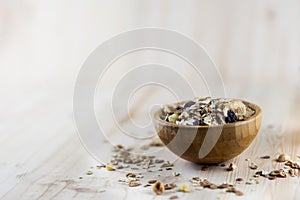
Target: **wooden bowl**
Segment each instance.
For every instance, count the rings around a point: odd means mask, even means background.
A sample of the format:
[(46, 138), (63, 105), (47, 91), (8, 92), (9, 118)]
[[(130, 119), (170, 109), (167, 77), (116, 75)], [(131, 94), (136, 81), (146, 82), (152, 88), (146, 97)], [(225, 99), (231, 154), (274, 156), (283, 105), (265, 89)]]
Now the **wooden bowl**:
[[(209, 125), (201, 126), (195, 126), (179, 125), (164, 121), (160, 117), (162, 113), (162, 108), (154, 113), (154, 122), (155, 128), (159, 137), (166, 146), (170, 150), (177, 155), (186, 160), (197, 163), (218, 163), (226, 161), (235, 157), (243, 152), (251, 143), (256, 136), (261, 125), (262, 117), (262, 111), (260, 107), (252, 103), (242, 100), (242, 102), (254, 110), (256, 113), (244, 121), (239, 121), (222, 125), (208, 126)], [(185, 103), (183, 102), (179, 102), (178, 104)]]

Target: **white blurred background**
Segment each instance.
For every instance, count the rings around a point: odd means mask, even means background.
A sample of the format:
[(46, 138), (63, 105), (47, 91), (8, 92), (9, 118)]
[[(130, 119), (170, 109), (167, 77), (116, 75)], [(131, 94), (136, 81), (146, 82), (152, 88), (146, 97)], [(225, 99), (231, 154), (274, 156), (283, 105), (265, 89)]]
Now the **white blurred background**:
[[(292, 110), (292, 101), (299, 90), (300, 58), (300, 2), (296, 0), (283, 1), (279, 0), (254, 0), (240, 1), (236, 0), (222, 1), (213, 0), (207, 1), (161, 1), (157, 0), (145, 1), (105, 1), (91, 0), (87, 1), (67, 0), (38, 0), (0, 0), (0, 79), (1, 83), (0, 118), (1, 122), (0, 129), (12, 125), (17, 130), (21, 123), (25, 127), (45, 123), (49, 119), (61, 118), (72, 115), (72, 98), (75, 80), (81, 66), (89, 54), (100, 44), (118, 33), (142, 27), (156, 27), (165, 28), (177, 31), (188, 36), (203, 46), (216, 64), (222, 76), (227, 96), (247, 99), (269, 108), (264, 110), (266, 123), (282, 123)], [(19, 113), (27, 112), (27, 117)], [(149, 59), (141, 55), (140, 59)], [(2, 132), (3, 136), (10, 133)]]

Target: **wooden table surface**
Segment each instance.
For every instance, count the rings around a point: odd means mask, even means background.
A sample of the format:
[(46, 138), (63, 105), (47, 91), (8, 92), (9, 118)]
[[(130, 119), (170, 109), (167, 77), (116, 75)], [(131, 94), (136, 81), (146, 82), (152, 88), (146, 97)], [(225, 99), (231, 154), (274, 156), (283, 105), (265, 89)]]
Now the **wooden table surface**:
[[(129, 199), (166, 199), (175, 194), (182, 199), (300, 199), (300, 176), (273, 180), (259, 178), (259, 184), (248, 185), (244, 183), (255, 173), (248, 168), (246, 158), (256, 162), (260, 169), (269, 170), (276, 169), (284, 165), (272, 161), (279, 153), (289, 154), (293, 160), (299, 162), (300, 148), (300, 98), (299, 94), (300, 38), (300, 2), (296, 0), (286, 1), (239, 1), (230, 1), (194, 1), (189, 4), (182, 3), (174, 4), (166, 1), (149, 3), (138, 1), (134, 3), (119, 1), (114, 5), (98, 1), (63, 1), (30, 1), (19, 4), (9, 1), (1, 3), (0, 10), (0, 34), (0, 79), (1, 83), (0, 118), (0, 199)], [(246, 99), (255, 102), (263, 108), (263, 124), (256, 139), (246, 151), (226, 164), (233, 162), (239, 167), (236, 171), (228, 172), (220, 167), (209, 167), (209, 171), (201, 171), (201, 166), (190, 163), (181, 159), (176, 160), (174, 170), (182, 174), (174, 179), (171, 171), (164, 171), (157, 179), (167, 182), (176, 180), (178, 184), (189, 183), (189, 179), (195, 175), (218, 184), (225, 182), (234, 183), (237, 177), (241, 177), (245, 181), (235, 186), (245, 194), (241, 197), (219, 190), (195, 190), (188, 193), (174, 193), (168, 192), (158, 197), (149, 188), (139, 187), (131, 188), (117, 181), (126, 175), (118, 171), (113, 172), (95, 168), (100, 163), (95, 160), (81, 142), (73, 119), (72, 102), (74, 85), (80, 66), (93, 49), (111, 36), (124, 31), (146, 26), (167, 28), (186, 34), (204, 46), (220, 70), (225, 86), (227, 96)], [(133, 110), (136, 120), (143, 116), (151, 102), (162, 103), (168, 102), (169, 98), (164, 98), (160, 90), (154, 88), (140, 92), (135, 102), (145, 109)], [(100, 119), (105, 119), (104, 108), (110, 104), (108, 100), (99, 102), (96, 112)], [(118, 137), (121, 133), (112, 125), (110, 135)], [(157, 174), (146, 174), (143, 183)], [(259, 159), (264, 155), (272, 156), (269, 160)], [(92, 175), (85, 175), (88, 170), (94, 171)], [(130, 119), (126, 118), (123, 123), (129, 123)], [(149, 57), (145, 56), (145, 60), (149, 62)], [(105, 153), (111, 149), (102, 149)], [(99, 141), (99, 146), (105, 145)]]
[[(95, 161), (82, 145), (75, 130), (71, 114), (67, 117), (54, 113), (47, 116), (47, 120), (38, 120), (45, 106), (51, 106), (47, 100), (50, 96), (45, 96), (31, 107), (22, 111), (22, 118), (18, 119), (20, 125), (9, 124), (1, 127), (4, 133), (11, 130), (12, 134), (3, 134), (1, 138), (1, 193), (2, 199), (141, 199), (165, 199), (175, 194), (168, 192), (160, 196), (155, 196), (150, 187), (146, 188), (142, 187), (130, 188), (126, 185), (118, 182), (119, 178), (124, 178), (126, 173), (122, 172), (113, 172), (95, 168), (100, 163)], [(299, 115), (299, 111), (293, 113), (293, 116), (284, 130), (277, 126), (271, 127), (267, 124), (263, 124), (258, 136), (248, 149), (236, 158), (225, 163), (227, 166), (231, 161), (238, 165), (238, 169), (232, 172), (227, 172), (223, 167), (209, 167), (209, 171), (201, 171), (201, 166), (190, 163), (181, 159), (176, 160), (173, 171), (180, 172), (180, 176), (175, 178), (178, 184), (185, 183), (194, 176), (207, 179), (218, 184), (225, 182), (234, 183), (238, 176), (245, 180), (236, 187), (243, 192), (245, 196), (241, 197), (218, 190), (195, 190), (188, 193), (175, 193), (182, 199), (200, 198), (209, 199), (238, 199), (242, 198), (249, 199), (300, 199), (300, 181), (299, 176), (284, 179), (270, 180), (263, 178), (259, 178), (259, 184), (248, 185), (244, 183), (255, 173), (248, 166), (247, 158), (259, 164), (259, 169), (270, 170), (278, 168), (283, 165), (272, 161), (277, 155), (284, 152), (290, 155), (293, 160), (299, 161), (296, 156), (300, 154)], [(144, 182), (154, 178), (165, 182), (174, 181), (171, 171), (164, 171), (159, 178), (156, 173), (145, 174)], [(272, 158), (264, 161), (258, 157), (269, 154)], [(93, 176), (84, 174), (89, 170), (93, 171)], [(41, 131), (40, 127), (47, 127)], [(121, 144), (126, 146), (126, 141)], [(36, 136), (36, 131), (40, 132)], [(84, 179), (79, 179), (80, 175)]]

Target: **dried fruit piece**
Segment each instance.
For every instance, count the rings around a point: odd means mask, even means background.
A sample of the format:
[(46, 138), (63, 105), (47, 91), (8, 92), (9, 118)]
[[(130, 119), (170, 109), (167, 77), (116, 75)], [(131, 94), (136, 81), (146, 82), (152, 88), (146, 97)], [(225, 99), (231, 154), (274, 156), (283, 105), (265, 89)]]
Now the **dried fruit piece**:
[(189, 101), (185, 103), (183, 107), (183, 109), (190, 107), (196, 103), (192, 101)]
[(225, 118), (225, 122), (228, 123), (230, 123), (238, 121), (238, 119), (236, 115), (232, 110), (228, 110), (227, 113), (227, 117)]
[(154, 191), (157, 195), (161, 195), (164, 191), (165, 190), (164, 185), (162, 182), (158, 181), (154, 184), (153, 189), (153, 193)]

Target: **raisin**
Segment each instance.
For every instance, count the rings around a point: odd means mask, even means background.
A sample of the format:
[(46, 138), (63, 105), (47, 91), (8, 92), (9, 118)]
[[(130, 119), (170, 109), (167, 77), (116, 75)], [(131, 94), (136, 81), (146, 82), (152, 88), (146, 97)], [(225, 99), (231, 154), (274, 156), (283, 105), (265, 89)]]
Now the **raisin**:
[(193, 123), (193, 125), (197, 126), (200, 125), (205, 125), (205, 124), (202, 118), (198, 120), (195, 120)]
[(230, 123), (238, 121), (238, 119), (236, 115), (232, 110), (228, 110), (227, 115), (228, 117), (225, 118), (225, 122), (228, 123)]
[(186, 108), (191, 106), (195, 104), (196, 103), (192, 101), (188, 101), (190, 102), (185, 103), (183, 108), (185, 109)]
[(204, 120), (201, 118), (202, 119), (198, 120), (198, 125), (205, 125)]

